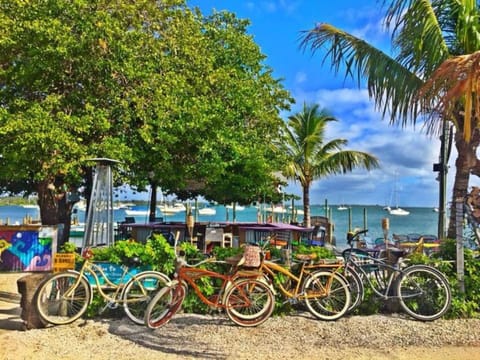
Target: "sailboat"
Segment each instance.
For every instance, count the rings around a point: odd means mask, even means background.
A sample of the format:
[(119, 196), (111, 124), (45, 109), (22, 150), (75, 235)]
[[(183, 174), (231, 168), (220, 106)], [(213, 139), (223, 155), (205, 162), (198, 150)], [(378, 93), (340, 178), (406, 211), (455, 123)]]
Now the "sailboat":
[(215, 215), (216, 213), (216, 209), (211, 207), (210, 207), (199, 208), (198, 213), (201, 215)]
[(396, 177), (395, 180), (394, 193), (396, 204), (395, 208), (386, 207), (385, 209), (389, 212), (390, 215), (401, 216), (406, 216), (410, 214), (410, 212), (406, 210), (399, 207), (398, 204), (396, 182)]
[(410, 214), (410, 212), (401, 208), (397, 206), (398, 207), (389, 210), (389, 214), (399, 216), (405, 216)]
[[(246, 207), (236, 204), (235, 205), (235, 210), (238, 211), (243, 211), (245, 208)], [(224, 206), (229, 209), (233, 209), (233, 204), (229, 204), (227, 205)]]

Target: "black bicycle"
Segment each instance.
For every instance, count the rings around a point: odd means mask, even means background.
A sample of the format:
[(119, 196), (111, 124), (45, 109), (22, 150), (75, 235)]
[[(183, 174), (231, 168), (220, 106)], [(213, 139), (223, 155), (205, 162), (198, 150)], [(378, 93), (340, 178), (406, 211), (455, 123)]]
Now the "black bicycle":
[(358, 241), (360, 236), (367, 233), (366, 229), (347, 236), (347, 241), (350, 247), (342, 252), (345, 263), (344, 275), (350, 283), (351, 303), (349, 310), (351, 312), (360, 305), (364, 298), (365, 290), (365, 285), (369, 286), (375, 294), (384, 300), (397, 299), (402, 309), (413, 318), (424, 321), (431, 321), (442, 317), (450, 308), (452, 299), (451, 290), (447, 279), (439, 270), (431, 266), (421, 264), (409, 265), (405, 263), (404, 256), (408, 254), (406, 250), (388, 246), (381, 250), (369, 251), (365, 249), (354, 248), (354, 243)]

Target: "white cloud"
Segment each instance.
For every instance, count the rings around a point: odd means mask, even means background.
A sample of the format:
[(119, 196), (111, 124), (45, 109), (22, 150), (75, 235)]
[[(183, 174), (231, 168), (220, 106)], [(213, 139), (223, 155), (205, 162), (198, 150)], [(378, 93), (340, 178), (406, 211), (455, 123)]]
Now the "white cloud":
[(295, 75), (295, 83), (297, 84), (301, 84), (306, 82), (307, 80), (307, 74), (304, 72), (297, 72)]
[(328, 139), (343, 138), (349, 140), (346, 148), (370, 153), (379, 159), (381, 168), (370, 171), (357, 169), (351, 173), (328, 177), (314, 182), (311, 189), (311, 198), (313, 203), (323, 203), (325, 198), (334, 203), (339, 201), (339, 193), (359, 204), (378, 204), (383, 205), (389, 202), (394, 184), (397, 177), (397, 188), (402, 197), (402, 206), (435, 206), (438, 199), (438, 183), (434, 178), (438, 175), (432, 171), (433, 163), (438, 162), (439, 140), (428, 136), (410, 127), (403, 128), (389, 125), (388, 120), (383, 120), (381, 114), (375, 110), (373, 102), (368, 98), (368, 92), (364, 89), (339, 88), (341, 89), (320, 89), (307, 93), (294, 94), (298, 104), (309, 103), (318, 103), (322, 108), (326, 108), (340, 121), (330, 123), (327, 133)]

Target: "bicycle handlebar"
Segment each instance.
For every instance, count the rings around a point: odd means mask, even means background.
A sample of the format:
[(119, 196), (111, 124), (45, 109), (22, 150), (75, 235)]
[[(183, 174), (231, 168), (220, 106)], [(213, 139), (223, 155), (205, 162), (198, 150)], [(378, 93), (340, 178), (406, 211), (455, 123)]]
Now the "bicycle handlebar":
[(350, 232), (347, 233), (347, 242), (350, 246), (353, 242), (353, 241), (357, 241), (356, 240), (359, 236), (368, 232), (368, 229), (362, 229), (364, 230), (360, 230), (354, 233)]

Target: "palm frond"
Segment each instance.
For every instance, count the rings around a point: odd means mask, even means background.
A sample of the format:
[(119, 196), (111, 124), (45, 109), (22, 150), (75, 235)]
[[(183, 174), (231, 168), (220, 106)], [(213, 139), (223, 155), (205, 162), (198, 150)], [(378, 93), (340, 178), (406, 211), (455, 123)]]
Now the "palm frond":
[[(423, 78), (428, 77), (436, 68), (441, 63), (449, 56), (449, 51), (444, 36), (443, 30), (438, 20), (438, 16), (445, 16), (451, 12), (446, 11), (445, 2), (432, 2), (428, 0), (417, 0), (411, 2), (409, 7), (401, 14), (395, 13), (395, 30), (392, 35), (392, 40), (394, 45), (394, 49), (399, 52), (395, 59), (411, 71)], [(389, 18), (387, 13), (387, 24)]]
[(428, 117), (427, 121), (435, 121), (432, 114), (439, 113), (445, 118), (455, 118), (454, 113), (457, 109), (457, 104), (462, 101), (464, 108), (464, 115), (463, 132), (465, 141), (469, 142), (471, 138), (472, 128), (480, 127), (480, 50), (472, 54), (459, 56), (451, 58), (442, 63), (419, 91), (418, 96), (420, 100), (424, 102), (425, 108), (429, 108), (434, 110)]
[(367, 79), (367, 86), (370, 96), (374, 99), (376, 107), (385, 115), (389, 114), (391, 123), (400, 119), (402, 126), (406, 125), (409, 120), (415, 123), (417, 115), (420, 109), (413, 96), (423, 82), (416, 74), (410, 71), (396, 60), (364, 41), (354, 36), (327, 24), (319, 24), (312, 30), (304, 32), (299, 46), (304, 50), (309, 49), (314, 53), (323, 48), (327, 48), (323, 62), (329, 57), (335, 74), (345, 67), (345, 77), (350, 76), (359, 83), (362, 78)]
[(344, 150), (342, 151), (334, 152), (324, 157), (320, 163), (315, 167), (315, 171), (314, 173), (315, 177), (323, 177), (327, 175), (338, 174), (344, 174), (360, 167), (369, 170), (379, 167), (379, 163), (377, 158), (367, 153), (358, 151), (348, 150)]

